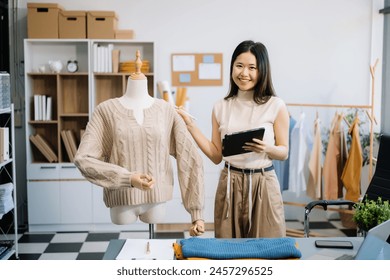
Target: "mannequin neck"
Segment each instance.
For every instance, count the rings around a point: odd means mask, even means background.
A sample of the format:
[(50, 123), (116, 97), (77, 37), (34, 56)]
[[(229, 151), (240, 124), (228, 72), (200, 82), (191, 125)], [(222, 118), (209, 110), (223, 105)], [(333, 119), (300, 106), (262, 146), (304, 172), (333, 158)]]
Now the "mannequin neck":
[(133, 110), (134, 115), (140, 124), (143, 122), (143, 110), (153, 105), (154, 99), (148, 92), (148, 88), (147, 79), (134, 80), (129, 76), (126, 90), (122, 97), (118, 99), (125, 108)]
[(125, 97), (132, 98), (141, 99), (145, 98), (150, 97), (148, 90), (147, 79), (138, 80), (134, 80), (130, 78), (129, 77), (126, 90), (124, 94)]
[(122, 98), (121, 99), (123, 105), (128, 108), (131, 109), (139, 108), (142, 109), (150, 106), (153, 100), (153, 98), (149, 95), (148, 90), (148, 88), (147, 79), (138, 80), (134, 80), (129, 77), (126, 90)]

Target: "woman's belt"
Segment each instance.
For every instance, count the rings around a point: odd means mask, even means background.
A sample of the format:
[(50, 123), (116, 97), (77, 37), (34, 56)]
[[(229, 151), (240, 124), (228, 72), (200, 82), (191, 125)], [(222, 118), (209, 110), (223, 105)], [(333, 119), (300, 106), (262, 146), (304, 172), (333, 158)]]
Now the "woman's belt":
[[(230, 165), (230, 170), (232, 170), (244, 173), (245, 174), (262, 173), (267, 172), (273, 170), (274, 170), (274, 166), (272, 165), (268, 167), (257, 169), (250, 169), (234, 167), (235, 166)], [(229, 166), (227, 162), (225, 162), (225, 167), (228, 168), (229, 168)]]

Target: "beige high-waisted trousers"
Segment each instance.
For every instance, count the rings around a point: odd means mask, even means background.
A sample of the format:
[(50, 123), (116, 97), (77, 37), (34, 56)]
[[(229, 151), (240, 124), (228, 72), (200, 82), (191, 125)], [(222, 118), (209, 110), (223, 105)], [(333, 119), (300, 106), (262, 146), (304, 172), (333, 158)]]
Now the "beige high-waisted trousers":
[[(274, 170), (263, 172), (248, 174), (238, 171), (230, 170), (230, 194), (227, 202), (226, 198), (228, 179), (228, 169), (226, 166), (221, 172), (215, 199), (214, 218), (215, 238), (235, 238), (286, 237), (286, 228), (283, 203), (278, 179)], [(248, 191), (252, 189), (252, 203), (249, 203), (250, 196)], [(249, 208), (251, 208), (251, 214), (249, 214)]]

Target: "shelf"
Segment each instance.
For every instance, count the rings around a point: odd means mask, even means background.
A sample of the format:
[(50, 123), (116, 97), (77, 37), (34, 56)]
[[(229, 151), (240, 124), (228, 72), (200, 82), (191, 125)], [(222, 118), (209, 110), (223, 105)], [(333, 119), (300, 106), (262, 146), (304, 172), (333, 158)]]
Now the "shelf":
[(32, 120), (28, 121), (28, 124), (35, 125), (47, 125), (58, 124), (58, 121), (57, 120), (45, 121), (37, 121)]
[[(12, 187), (12, 194), (13, 208), (5, 213), (0, 214), (0, 220), (6, 215), (12, 215), (13, 219), (13, 230), (12, 239), (14, 244), (12, 248), (7, 253), (3, 254), (0, 260), (5, 259), (9, 259), (13, 254), (18, 260), (18, 230), (17, 207), (16, 180), (16, 172), (14, 156), (15, 154), (15, 143), (14, 120), (14, 106), (15, 105), (11, 104), (10, 108), (0, 109), (0, 127), (9, 127), (9, 159), (6, 160), (0, 163), (0, 185), (9, 184), (10, 189)], [(8, 238), (8, 231), (12, 228), (10, 227), (5, 230), (0, 227), (0, 233)]]
[(4, 114), (12, 112), (11, 111), (11, 109), (9, 108), (2, 108), (4, 109), (0, 109), (0, 114)]
[(90, 115), (87, 113), (65, 113), (67, 114), (62, 114), (59, 116), (64, 117), (87, 117)]
[(15, 254), (16, 250), (14, 248), (10, 248), (12, 249), (9, 249), (5, 252), (3, 254), (0, 258), (0, 260), (9, 260), (7, 259), (11, 258), (12, 255)]
[(35, 72), (31, 72), (26, 74), (29, 76), (50, 76), (54, 77), (58, 75), (59, 74), (52, 73), (46, 72), (48, 73)]
[[(92, 73), (96, 76), (122, 76), (127, 77), (131, 75), (133, 73), (127, 72), (111, 73), (104, 73), (98, 72), (94, 72)], [(150, 73), (150, 72), (148, 73), (142, 73), (147, 77), (153, 77), (154, 75), (154, 73)]]
[(0, 162), (0, 168), (2, 168), (12, 162), (12, 159), (7, 160), (2, 162)]
[(70, 73), (59, 73), (43, 72), (45, 73), (39, 72), (30, 72), (26, 74), (29, 76), (88, 76), (89, 74), (88, 72), (84, 72)]

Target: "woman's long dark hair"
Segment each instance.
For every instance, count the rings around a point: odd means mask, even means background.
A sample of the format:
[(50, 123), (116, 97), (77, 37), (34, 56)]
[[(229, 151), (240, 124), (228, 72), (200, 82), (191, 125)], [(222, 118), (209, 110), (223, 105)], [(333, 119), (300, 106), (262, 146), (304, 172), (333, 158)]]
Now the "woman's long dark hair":
[(262, 104), (267, 102), (271, 96), (276, 96), (273, 86), (271, 76), (270, 64), (269, 59), (268, 52), (266, 48), (263, 44), (259, 42), (255, 42), (251, 40), (247, 40), (242, 42), (237, 46), (232, 55), (230, 69), (230, 90), (228, 94), (224, 99), (226, 100), (232, 98), (238, 94), (238, 87), (233, 80), (232, 76), (233, 68), (234, 63), (237, 57), (241, 54), (250, 51), (255, 57), (257, 62), (257, 66), (259, 73), (258, 80), (254, 88), (254, 93), (253, 100), (258, 104)]

